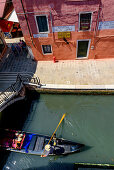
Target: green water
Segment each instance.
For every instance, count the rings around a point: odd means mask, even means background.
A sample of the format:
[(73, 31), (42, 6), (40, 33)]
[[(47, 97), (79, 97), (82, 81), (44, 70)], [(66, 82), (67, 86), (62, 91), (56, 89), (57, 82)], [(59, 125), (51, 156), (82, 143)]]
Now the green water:
[[(18, 122), (16, 117), (12, 119), (14, 120), (7, 125), (11, 128), (15, 128), (13, 121), (17, 122), (15, 126), (18, 124), (18, 127), (22, 125), (22, 130), (48, 135), (52, 135), (63, 114), (63, 113), (67, 113), (66, 117), (59, 128), (57, 132), (57, 137), (61, 137), (67, 139), (85, 144), (86, 146), (82, 152), (66, 156), (59, 156), (43, 158), (39, 157), (39, 156), (15, 153), (11, 153), (5, 158), (4, 169), (16, 170), (27, 169), (67, 169), (73, 169), (72, 163), (80, 162), (95, 163), (107, 163), (114, 164), (114, 149), (113, 145), (114, 141), (114, 132), (113, 134), (114, 126), (114, 96), (92, 96), (80, 95), (82, 96), (76, 95), (51, 95), (41, 94), (40, 96), (36, 96), (35, 99), (29, 100), (29, 106), (27, 106), (27, 102), (23, 103), (24, 110), (29, 107), (28, 112), (29, 112), (24, 121), (23, 126), (21, 122), (21, 117)], [(24, 111), (22, 114), (22, 104), (18, 104), (17, 106), (14, 105), (11, 107), (16, 109), (12, 109), (12, 113), (9, 108), (10, 114), (18, 114), (24, 115)], [(3, 114), (8, 114), (8, 111)], [(16, 108), (19, 112), (17, 113)], [(4, 119), (2, 122), (7, 120)]]

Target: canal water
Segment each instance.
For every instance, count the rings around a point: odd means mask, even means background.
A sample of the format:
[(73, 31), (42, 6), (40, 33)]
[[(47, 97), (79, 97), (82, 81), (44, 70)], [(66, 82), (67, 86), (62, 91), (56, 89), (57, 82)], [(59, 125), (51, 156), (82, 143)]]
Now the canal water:
[(15, 153), (9, 153), (1, 151), (0, 156), (2, 168), (5, 170), (28, 170), (35, 169), (42, 170), (55, 169), (60, 170), (66, 169), (73, 170), (73, 163), (83, 162), (90, 163), (107, 163), (114, 164), (114, 149), (113, 145), (114, 141), (114, 96), (105, 96), (81, 95), (61, 95), (41, 94), (29, 92), (28, 98), (26, 100), (14, 104), (9, 107), (0, 114), (0, 127), (5, 128), (9, 128), (20, 129), (31, 132), (43, 134), (51, 136), (58, 124), (63, 114), (67, 112), (67, 114), (64, 120), (56, 133), (57, 137), (60, 137), (85, 144), (84, 149), (79, 153), (72, 154), (67, 156), (58, 156), (42, 158), (39, 156), (25, 154)]

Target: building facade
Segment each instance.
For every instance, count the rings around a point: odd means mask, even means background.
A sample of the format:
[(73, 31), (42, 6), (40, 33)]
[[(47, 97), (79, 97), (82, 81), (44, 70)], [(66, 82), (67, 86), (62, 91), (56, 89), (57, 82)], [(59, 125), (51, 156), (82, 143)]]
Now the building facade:
[(87, 59), (93, 59), (110, 58), (114, 58), (114, 0), (54, 0), (18, 0), (20, 1), (13, 0), (13, 2), (22, 30), (24, 37), (26, 41), (27, 45), (31, 46), (35, 59), (39, 61), (40, 60), (44, 61), (53, 60), (54, 56), (58, 60), (64, 60)]
[(0, 59), (1, 61), (7, 49), (7, 47), (6, 43), (4, 39), (4, 35), (1, 29), (0, 27)]

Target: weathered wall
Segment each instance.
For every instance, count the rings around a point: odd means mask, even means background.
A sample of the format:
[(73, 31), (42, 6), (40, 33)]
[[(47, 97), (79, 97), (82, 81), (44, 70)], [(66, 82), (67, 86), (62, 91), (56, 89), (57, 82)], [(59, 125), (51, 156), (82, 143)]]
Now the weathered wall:
[[(114, 22), (113, 23), (113, 29), (103, 29), (98, 31), (97, 34), (97, 38), (95, 40), (95, 58), (114, 58), (114, 47), (113, 49), (114, 43)], [(112, 0), (101, 0), (101, 6), (99, 22), (103, 22), (114, 21), (114, 5), (114, 1)]]
[[(77, 45), (77, 40), (86, 39), (90, 39), (91, 41), (89, 53), (88, 57), (89, 59), (102, 58), (107, 58), (114, 57), (114, 50), (113, 46), (114, 36), (114, 29), (107, 29), (97, 30), (98, 24), (99, 22), (110, 21), (114, 21), (114, 0), (85, 0), (87, 1), (68, 0), (22, 0), (23, 4), (25, 10), (28, 23), (28, 26), (27, 24), (22, 7), (21, 1), (19, 1), (13, 0), (14, 6), (16, 10), (20, 23), (23, 33), (25, 39), (28, 45), (32, 47), (34, 55), (36, 60), (51, 60), (53, 59), (53, 55), (55, 56), (57, 60), (63, 60), (76, 59), (77, 55), (76, 53)], [(34, 34), (35, 35), (39, 34), (37, 28), (34, 15), (41, 15), (45, 13), (48, 17), (49, 25), (49, 30), (48, 37), (40, 38), (34, 38)], [(69, 45), (66, 44), (63, 40), (59, 40), (58, 37), (58, 33), (53, 33), (52, 31), (52, 27), (61, 26), (75, 26), (75, 31), (71, 31), (71, 37), (72, 38), (68, 39)], [(87, 31), (83, 32), (82, 31), (78, 31), (79, 23), (79, 13), (81, 12), (92, 12), (92, 20), (91, 31)], [(41, 45), (49, 45), (47, 44), (52, 45), (52, 49), (53, 53), (49, 55), (43, 55)], [(30, 32), (32, 36), (32, 42), (30, 36)], [(27, 30), (29, 26), (30, 30)], [(93, 49), (91, 49), (91, 46), (93, 46)]]

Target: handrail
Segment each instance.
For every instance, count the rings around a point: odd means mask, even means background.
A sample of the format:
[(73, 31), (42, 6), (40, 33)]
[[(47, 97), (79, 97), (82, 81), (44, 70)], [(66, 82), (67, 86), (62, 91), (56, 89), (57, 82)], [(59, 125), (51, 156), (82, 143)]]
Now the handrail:
[[(6, 81), (8, 81), (6, 82), (10, 81), (14, 82), (15, 81), (17, 76), (20, 75), (22, 76), (19, 76), (23, 79), (26, 79), (25, 82), (26, 80), (27, 82), (27, 77), (29, 82), (31, 78), (31, 80), (35, 79), (38, 79), (37, 83), (39, 83), (39, 79), (36, 74), (35, 74), (31, 72), (2, 72), (4, 73), (0, 72), (0, 81), (3, 81), (1, 82)], [(5, 79), (5, 76), (7, 76), (7, 79)]]
[(16, 82), (14, 83), (3, 92), (0, 93), (0, 108), (2, 107), (9, 102), (10, 102), (11, 99), (18, 94), (22, 87), (26, 84), (37, 85), (37, 87), (40, 83), (40, 81), (38, 77), (33, 77), (26, 75), (22, 75), (18, 74), (16, 80)]
[(31, 83), (33, 83), (39, 85), (40, 83), (40, 81), (38, 77), (29, 77), (25, 75), (21, 75), (19, 73), (17, 77), (20, 78), (23, 83), (28, 83), (26, 82)]
[[(13, 97), (17, 94), (19, 94), (17, 93), (21, 90), (22, 86), (22, 82), (21, 81), (17, 81), (9, 87), (3, 92), (0, 93), (0, 107), (1, 107), (6, 103)], [(17, 85), (17, 89), (16, 87)]]

